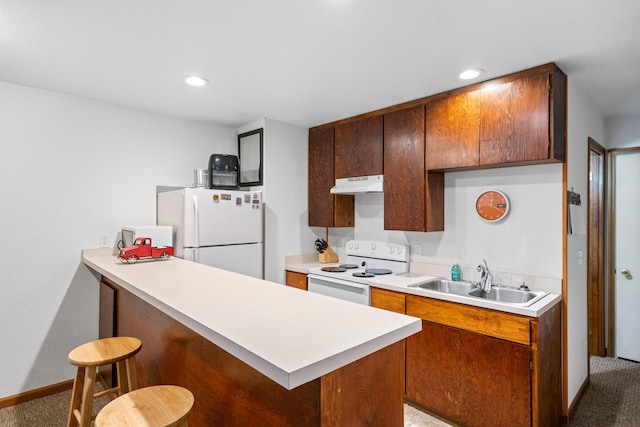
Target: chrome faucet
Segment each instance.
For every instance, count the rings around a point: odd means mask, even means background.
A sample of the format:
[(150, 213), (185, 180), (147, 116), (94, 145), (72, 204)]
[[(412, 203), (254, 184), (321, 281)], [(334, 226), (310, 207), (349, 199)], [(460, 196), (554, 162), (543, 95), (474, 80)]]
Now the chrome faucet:
[(477, 270), (480, 274), (480, 276), (475, 283), (475, 286), (485, 291), (486, 292), (490, 292), (492, 284), (492, 275), (488, 267), (485, 259), (483, 259), (483, 264), (478, 265)]

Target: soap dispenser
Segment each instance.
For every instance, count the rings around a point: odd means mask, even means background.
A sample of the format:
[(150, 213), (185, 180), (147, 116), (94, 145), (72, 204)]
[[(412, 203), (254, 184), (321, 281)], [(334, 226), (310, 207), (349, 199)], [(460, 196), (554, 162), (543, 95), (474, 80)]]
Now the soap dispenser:
[(454, 263), (451, 269), (451, 280), (454, 281), (458, 281), (462, 280), (462, 273), (461, 268), (458, 263)]

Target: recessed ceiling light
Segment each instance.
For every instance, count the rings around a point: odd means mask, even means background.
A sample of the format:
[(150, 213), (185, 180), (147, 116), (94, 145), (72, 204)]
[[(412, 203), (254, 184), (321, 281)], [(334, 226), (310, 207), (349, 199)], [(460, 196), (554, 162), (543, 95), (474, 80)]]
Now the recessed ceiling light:
[(475, 78), (482, 74), (484, 70), (477, 68), (473, 69), (468, 69), (460, 73), (459, 76), (460, 79), (464, 79), (466, 80)]
[(185, 76), (184, 79), (185, 83), (191, 86), (197, 87), (201, 87), (206, 85), (209, 83), (208, 80), (202, 77), (196, 76)]

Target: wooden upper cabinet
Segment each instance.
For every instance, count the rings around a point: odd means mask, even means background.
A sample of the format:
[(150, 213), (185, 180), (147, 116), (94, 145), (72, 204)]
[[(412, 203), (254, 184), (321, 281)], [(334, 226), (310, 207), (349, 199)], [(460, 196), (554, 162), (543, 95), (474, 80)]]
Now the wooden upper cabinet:
[(308, 216), (309, 226), (332, 227), (352, 227), (354, 223), (354, 197), (347, 195), (332, 195), (329, 190), (335, 185), (334, 172), (334, 127), (320, 127), (309, 129), (308, 178)]
[(471, 169), (475, 167), (501, 166), (555, 162), (565, 160), (566, 131), (566, 75), (554, 64), (548, 64), (507, 76), (435, 96), (427, 100), (426, 119), (426, 170)]
[(549, 74), (544, 73), (531, 76), (527, 76), (505, 83), (485, 86), (481, 91), (480, 128), (480, 165), (488, 165), (518, 162), (545, 160), (550, 158), (551, 139), (550, 130), (550, 79)]
[(425, 115), (424, 104), (416, 107), (391, 112), (384, 115), (384, 230), (425, 231), (425, 194), (424, 137)]
[(438, 99), (427, 104), (426, 109), (426, 156), (425, 161), (427, 170), (438, 170), (477, 166), (479, 162), (479, 144), (480, 90), (472, 91)]
[(335, 178), (344, 178), (383, 174), (383, 115), (378, 115), (338, 124), (335, 128)]

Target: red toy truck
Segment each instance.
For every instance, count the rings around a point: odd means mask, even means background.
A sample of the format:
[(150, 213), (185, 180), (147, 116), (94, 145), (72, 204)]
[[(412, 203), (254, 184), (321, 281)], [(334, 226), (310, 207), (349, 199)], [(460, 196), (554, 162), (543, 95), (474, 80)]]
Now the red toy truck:
[(127, 247), (120, 249), (118, 257), (122, 262), (135, 263), (140, 259), (154, 259), (167, 260), (169, 257), (174, 255), (174, 248), (169, 246), (163, 247), (152, 247), (152, 239), (148, 237), (140, 237), (135, 240), (132, 246)]

